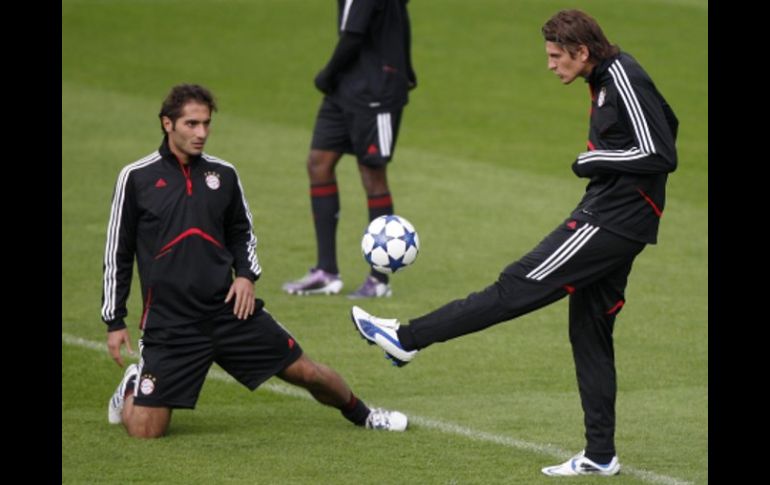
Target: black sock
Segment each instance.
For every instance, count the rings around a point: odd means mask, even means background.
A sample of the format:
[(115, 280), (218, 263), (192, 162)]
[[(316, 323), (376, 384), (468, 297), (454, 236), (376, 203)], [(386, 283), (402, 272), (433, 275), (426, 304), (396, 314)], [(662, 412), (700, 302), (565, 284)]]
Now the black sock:
[(336, 230), (340, 207), (338, 189), (336, 181), (326, 184), (312, 185), (310, 189), (312, 210), (317, 244), (317, 267), (325, 271), (336, 274), (339, 272), (336, 257)]
[[(394, 214), (394, 208), (392, 198), (389, 192), (383, 194), (368, 196), (368, 204), (369, 220), (370, 222), (380, 216), (385, 215), (390, 215)], [(389, 279), (387, 275), (379, 272), (372, 269), (370, 274), (379, 281), (384, 283), (388, 283)]]
[(585, 455), (587, 458), (600, 465), (605, 465), (609, 464), (614, 456), (614, 454), (596, 453), (586, 452)]
[(363, 426), (371, 410), (366, 406), (364, 402), (351, 393), (351, 397), (348, 403), (340, 409), (343, 416), (357, 426)]

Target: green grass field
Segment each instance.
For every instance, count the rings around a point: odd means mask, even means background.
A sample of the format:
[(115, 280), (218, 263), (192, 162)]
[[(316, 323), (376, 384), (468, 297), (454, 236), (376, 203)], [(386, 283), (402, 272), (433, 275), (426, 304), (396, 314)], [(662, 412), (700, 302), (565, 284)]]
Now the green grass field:
[[(548, 479), (538, 470), (582, 449), (583, 426), (567, 330), (566, 300), (508, 323), (424, 351), (408, 366), (398, 370), (356, 336), (348, 317), (351, 302), (344, 297), (292, 298), (280, 292), (281, 282), (301, 276), (314, 262), (315, 249), (304, 163), (320, 97), (311, 82), (334, 46), (335, 2), (312, 0), (62, 0), (62, 482), (67, 483), (227, 483), (376, 484), (605, 483), (605, 479)], [(554, 1), (550, 0), (413, 0), (410, 4), (413, 28), (413, 56), (419, 82), (405, 113), (394, 161), (389, 172), (396, 210), (416, 225), (423, 248), (414, 266), (393, 278), (394, 298), (362, 304), (371, 313), (408, 319), (490, 284), (503, 267), (529, 250), (568, 215), (581, 196), (586, 182), (573, 176), (569, 166), (585, 144), (589, 98), (583, 82), (564, 87), (548, 70), (539, 26), (559, 8), (578, 7), (597, 17), (609, 38), (641, 61), (680, 118), (679, 169), (671, 177), (658, 245), (649, 247), (638, 258), (628, 286), (627, 304), (615, 328), (619, 383), (617, 445), (624, 471), (612, 483), (706, 483), (708, 479), (708, 228), (707, 179), (708, 148), (707, 1), (701, 0)], [(296, 336), (310, 356), (337, 369), (367, 403), (402, 410), (413, 418), (407, 433), (373, 433), (350, 426), (335, 410), (318, 405), (275, 378), (253, 394), (213, 370), (194, 411), (176, 411), (168, 437), (153, 441), (136, 441), (106, 422), (106, 403), (123, 372), (106, 355), (104, 326), (99, 319), (103, 247), (112, 191), (119, 169), (156, 149), (161, 139), (157, 113), (168, 88), (179, 82), (200, 82), (215, 91), (220, 107), (206, 151), (237, 164), (254, 217), (263, 274), (256, 288), (272, 313)], [(342, 211), (338, 234), (339, 263), (348, 290), (358, 285), (367, 271), (358, 243), (368, 215), (354, 162), (348, 157), (338, 166)], [(141, 301), (135, 290), (130, 303), (129, 327), (135, 340)]]

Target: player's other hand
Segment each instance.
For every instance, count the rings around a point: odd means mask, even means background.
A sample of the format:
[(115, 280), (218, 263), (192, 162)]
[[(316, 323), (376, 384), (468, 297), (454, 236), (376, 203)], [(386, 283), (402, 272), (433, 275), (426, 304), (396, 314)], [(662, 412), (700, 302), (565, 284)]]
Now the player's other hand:
[(253, 314), (255, 310), (254, 289), (252, 281), (244, 277), (236, 277), (231, 286), (224, 303), (229, 303), (234, 298), (233, 314), (239, 319), (244, 320)]
[(109, 352), (113, 359), (121, 368), (125, 365), (121, 354), (121, 347), (125, 345), (129, 353), (133, 354), (130, 342), (130, 337), (127, 329), (123, 328), (123, 329), (116, 330), (108, 333), (107, 340), (107, 344)]

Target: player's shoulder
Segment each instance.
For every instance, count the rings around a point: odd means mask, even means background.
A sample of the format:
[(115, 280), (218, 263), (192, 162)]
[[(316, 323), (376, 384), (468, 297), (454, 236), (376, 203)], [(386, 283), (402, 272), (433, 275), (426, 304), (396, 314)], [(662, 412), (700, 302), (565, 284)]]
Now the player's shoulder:
[(225, 160), (210, 154), (206, 153), (202, 153), (201, 157), (206, 163), (211, 164), (217, 165), (229, 168), (234, 170), (235, 166), (229, 162)]
[(143, 169), (147, 168), (160, 161), (163, 158), (157, 150), (141, 158), (124, 166), (121, 171), (121, 177), (129, 175), (133, 173), (139, 173)]
[(641, 65), (633, 56), (626, 52), (621, 52), (614, 63), (621, 67), (625, 76), (630, 80), (649, 80), (649, 76)]
[(230, 173), (237, 176), (237, 170), (235, 166), (231, 163), (225, 160), (207, 153), (202, 153), (201, 158), (204, 163), (209, 167), (209, 169), (224, 173)]

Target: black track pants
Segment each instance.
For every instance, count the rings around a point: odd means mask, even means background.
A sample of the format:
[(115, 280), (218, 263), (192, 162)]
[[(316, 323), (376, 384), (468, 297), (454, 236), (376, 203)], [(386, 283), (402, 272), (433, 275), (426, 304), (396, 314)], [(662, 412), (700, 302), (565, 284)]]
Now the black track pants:
[(569, 328), (586, 427), (587, 452), (591, 454), (614, 454), (615, 401), (616, 387), (612, 334), (615, 317), (624, 303), (624, 291), (633, 260), (643, 248), (644, 244), (621, 237), (591, 224), (568, 219), (544, 239), (529, 253), (504, 269), (495, 283), (462, 299), (455, 300), (432, 312), (410, 321), (410, 325), (399, 328), (399, 339), (406, 350), (421, 349), (433, 344), (475, 332), (533, 311), (570, 295)]

